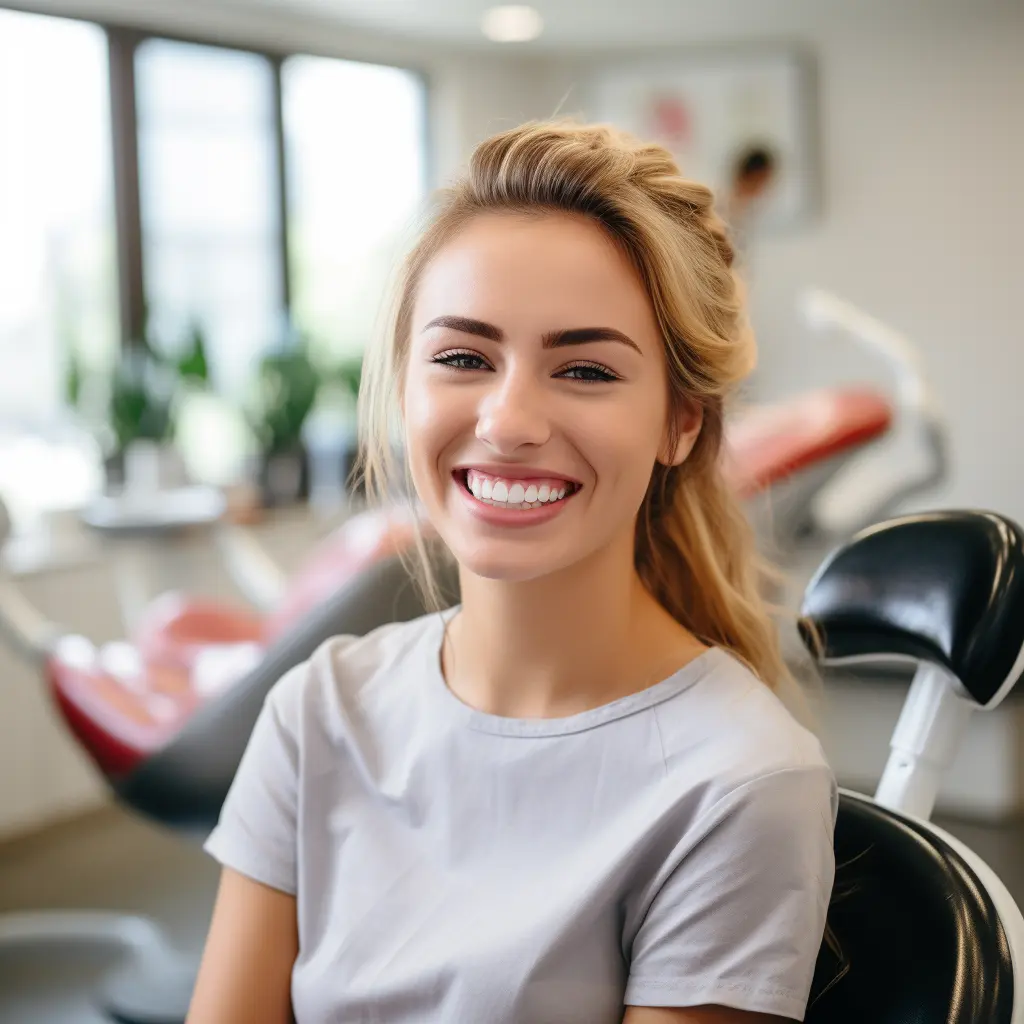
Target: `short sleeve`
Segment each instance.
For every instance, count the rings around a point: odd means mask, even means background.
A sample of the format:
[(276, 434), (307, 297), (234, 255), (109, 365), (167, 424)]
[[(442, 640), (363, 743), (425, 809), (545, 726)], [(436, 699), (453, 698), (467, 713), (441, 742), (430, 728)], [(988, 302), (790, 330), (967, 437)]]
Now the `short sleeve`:
[(298, 700), (305, 666), (298, 666), (280, 680), (269, 693), (260, 712), (222, 808), (217, 825), (204, 844), (204, 849), (223, 865), (266, 885), (292, 895), (297, 891), (296, 865), (298, 770)]
[(625, 1004), (676, 1007), (716, 1004), (803, 1021), (824, 926), (835, 873), (833, 838), (838, 795), (833, 777), (825, 766), (780, 770), (737, 787), (709, 810), (695, 842), (690, 838), (652, 901), (632, 944)]

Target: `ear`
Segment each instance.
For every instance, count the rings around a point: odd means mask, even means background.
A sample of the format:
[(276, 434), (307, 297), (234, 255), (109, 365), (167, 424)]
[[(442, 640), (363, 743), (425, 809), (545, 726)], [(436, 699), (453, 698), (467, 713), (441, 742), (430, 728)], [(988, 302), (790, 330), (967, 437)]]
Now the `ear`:
[(686, 398), (675, 412), (676, 443), (673, 450), (668, 450), (668, 435), (666, 437), (662, 455), (659, 459), (665, 466), (679, 466), (686, 460), (693, 448), (700, 433), (703, 423), (703, 408), (699, 403)]

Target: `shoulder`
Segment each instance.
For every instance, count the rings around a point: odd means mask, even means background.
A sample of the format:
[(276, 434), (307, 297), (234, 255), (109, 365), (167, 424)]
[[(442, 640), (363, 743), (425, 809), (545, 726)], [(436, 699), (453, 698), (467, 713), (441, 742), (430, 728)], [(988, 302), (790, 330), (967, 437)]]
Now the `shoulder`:
[(270, 690), (266, 701), (273, 713), (285, 724), (299, 728), (302, 722), (312, 720), (324, 725), (362, 703), (369, 692), (382, 680), (402, 671), (412, 657), (430, 656), (425, 645), (435, 639), (439, 646), (443, 624), (438, 613), (431, 613), (406, 622), (385, 624), (362, 636), (340, 635), (325, 641), (308, 660), (293, 667)]
[(707, 667), (693, 686), (656, 708), (667, 776), (672, 780), (702, 789), (704, 807), (751, 790), (785, 792), (810, 788), (829, 804), (835, 803), (835, 781), (818, 738), (792, 715), (780, 699), (740, 661), (720, 648), (706, 653)]

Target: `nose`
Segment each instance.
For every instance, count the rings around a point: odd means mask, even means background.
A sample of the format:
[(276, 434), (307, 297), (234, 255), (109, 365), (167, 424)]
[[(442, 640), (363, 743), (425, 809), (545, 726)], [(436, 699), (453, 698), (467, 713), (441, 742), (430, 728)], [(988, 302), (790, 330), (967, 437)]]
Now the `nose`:
[(494, 374), (492, 385), (481, 398), (477, 416), (476, 437), (499, 454), (512, 454), (525, 445), (542, 445), (549, 439), (551, 432), (549, 413), (546, 409), (541, 383), (523, 369), (512, 368), (501, 374)]

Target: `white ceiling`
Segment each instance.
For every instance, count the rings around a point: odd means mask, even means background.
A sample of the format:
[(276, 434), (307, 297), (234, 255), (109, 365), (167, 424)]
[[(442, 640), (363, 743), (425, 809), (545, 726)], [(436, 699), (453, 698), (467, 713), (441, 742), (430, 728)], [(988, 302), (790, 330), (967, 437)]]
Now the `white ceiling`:
[[(545, 30), (540, 40), (508, 47), (522, 50), (638, 46), (703, 42), (712, 39), (738, 39), (771, 35), (791, 35), (823, 23), (833, 27), (846, 21), (876, 24), (880, 30), (902, 16), (956, 14), (963, 17), (984, 17), (984, 9), (1015, 4), (1020, 0), (531, 0), (545, 20)], [(479, 32), (480, 16), (495, 0), (218, 0), (223, 4), (241, 8), (255, 6), (330, 19), (353, 27), (402, 36), (478, 46), (489, 45)]]

